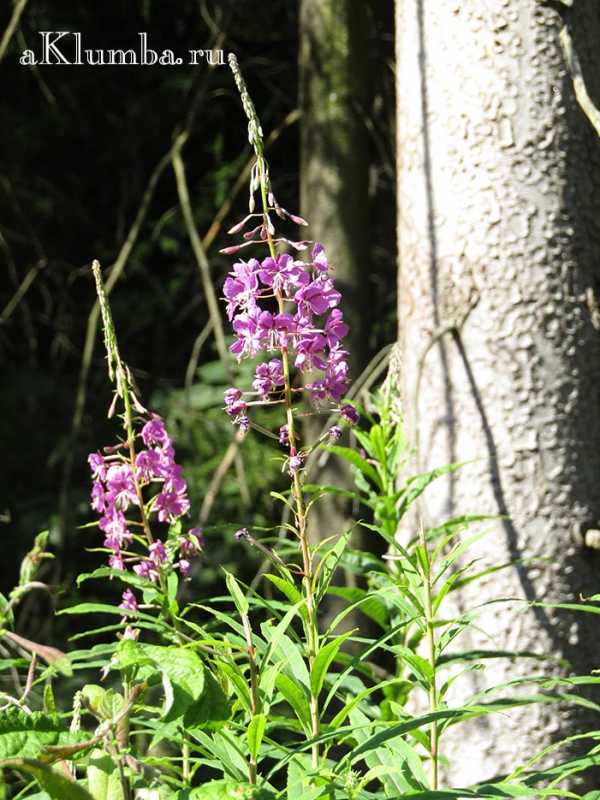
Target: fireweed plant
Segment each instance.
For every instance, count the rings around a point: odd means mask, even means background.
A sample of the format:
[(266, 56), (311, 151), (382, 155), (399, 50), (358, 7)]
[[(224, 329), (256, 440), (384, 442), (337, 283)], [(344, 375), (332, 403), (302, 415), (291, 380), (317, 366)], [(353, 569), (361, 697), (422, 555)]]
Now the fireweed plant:
[[(248, 119), (255, 159), (251, 174), (249, 215), (231, 230), (244, 238), (224, 251), (232, 255), (253, 246), (257, 255), (234, 263), (222, 289), (234, 335), (231, 351), (239, 359), (260, 358), (251, 387), (226, 389), (223, 410), (242, 431), (260, 427), (251, 419), (254, 406), (281, 408), (280, 426), (265, 433), (278, 441), (282, 466), (290, 481), (290, 491), (272, 494), (287, 511), (287, 520), (275, 531), (250, 530), (241, 523), (235, 535), (242, 545), (258, 549), (269, 566), (249, 588), (226, 571), (227, 596), (183, 603), (180, 589), (210, 552), (201, 531), (192, 525), (186, 483), (163, 419), (144, 408), (120, 353), (98, 263), (93, 267), (103, 324), (109, 375), (115, 386), (109, 414), (120, 420), (121, 432), (113, 443), (91, 454), (91, 507), (96, 518), (82, 532), (107, 563), (77, 580), (108, 579), (121, 588), (115, 604), (82, 602), (60, 613), (106, 615), (119, 621), (75, 635), (74, 640), (102, 636), (104, 642), (65, 654), (17, 635), (14, 608), (33, 588), (46, 588), (36, 573), (46, 557), (44, 533), (24, 562), (18, 587), (0, 601), (0, 627), (3, 649), (0, 674), (24, 674), (23, 689), (0, 692), (0, 760), (6, 797), (60, 800), (371, 800), (581, 796), (562, 787), (599, 761), (598, 732), (571, 737), (516, 765), (511, 773), (473, 787), (442, 788), (445, 732), (474, 718), (536, 703), (594, 703), (577, 695), (577, 687), (599, 680), (585, 676), (562, 678), (520, 671), (518, 666), (533, 655), (514, 653), (515, 679), (452, 704), (452, 689), (464, 671), (483, 667), (480, 653), (460, 650), (461, 635), (477, 618), (479, 608), (457, 614), (451, 596), (458, 589), (502, 569), (463, 560), (471, 538), (460, 538), (471, 525), (485, 523), (485, 517), (460, 516), (401, 541), (397, 531), (432, 482), (458, 467), (454, 465), (412, 477), (405, 475), (411, 453), (402, 431), (401, 413), (389, 384), (365, 400), (360, 412), (350, 403), (344, 338), (347, 330), (328, 259), (321, 244), (290, 239), (275, 232), (274, 218), (301, 225), (304, 221), (277, 205), (271, 185), (258, 120), (234, 57), (229, 59)], [(358, 523), (389, 548), (383, 559), (353, 546), (350, 530), (309, 542), (307, 520), (312, 505), (331, 492), (353, 500), (365, 513)], [(309, 483), (306, 476), (318, 450), (319, 456), (345, 459), (354, 472), (355, 490)], [(339, 416), (313, 443), (303, 444), (297, 424), (302, 413), (333, 412)], [(60, 711), (52, 687), (59, 678), (76, 688), (71, 707)], [(561, 752), (579, 739), (589, 744), (588, 755), (568, 758)], [(341, 569), (356, 576), (349, 586), (336, 581)], [(598, 613), (597, 596), (580, 609)], [(331, 597), (338, 601), (333, 613), (324, 606)]]

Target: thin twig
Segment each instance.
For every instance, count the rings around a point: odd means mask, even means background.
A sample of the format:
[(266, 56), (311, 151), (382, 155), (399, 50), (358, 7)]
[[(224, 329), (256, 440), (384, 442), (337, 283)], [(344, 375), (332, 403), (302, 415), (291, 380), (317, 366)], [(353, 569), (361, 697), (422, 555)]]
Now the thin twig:
[(33, 282), (41, 270), (46, 266), (45, 262), (40, 261), (34, 266), (30, 268), (21, 282), (12, 298), (8, 302), (3, 310), (0, 314), (0, 324), (6, 323), (31, 286)]
[(595, 105), (591, 99), (586, 87), (580, 63), (570, 34), (567, 25), (564, 25), (560, 32), (560, 39), (568, 69), (572, 78), (575, 94), (580, 106), (593, 126), (597, 134), (600, 135), (600, 111)]
[(237, 431), (234, 438), (230, 443), (210, 483), (204, 498), (199, 517), (200, 526), (206, 523), (226, 475), (229, 469), (233, 464), (240, 444), (244, 437), (243, 432)]
[(221, 360), (229, 376), (231, 376), (231, 361), (227, 349), (223, 324), (220, 312), (218, 299), (212, 281), (209, 262), (205, 250), (194, 221), (184, 163), (181, 157), (181, 150), (188, 137), (188, 133), (184, 132), (176, 138), (171, 153), (171, 160), (176, 179), (177, 190), (185, 225), (200, 274), (202, 284), (207, 303), (218, 352)]
[(211, 333), (213, 325), (212, 319), (209, 320), (198, 335), (194, 343), (186, 371), (185, 375), (184, 384), (186, 403), (189, 409), (190, 401), (190, 393), (201, 350)]
[(0, 42), (0, 61), (2, 61), (13, 35), (18, 26), (21, 17), (29, 0), (16, 0), (11, 18)]

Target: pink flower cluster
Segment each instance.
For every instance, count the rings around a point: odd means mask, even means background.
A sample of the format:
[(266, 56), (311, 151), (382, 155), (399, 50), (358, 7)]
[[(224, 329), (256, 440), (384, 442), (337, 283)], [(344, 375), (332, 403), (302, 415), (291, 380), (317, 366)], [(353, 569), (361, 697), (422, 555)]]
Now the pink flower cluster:
[[(310, 264), (295, 259), (289, 254), (237, 262), (224, 284), (223, 290), (236, 339), (230, 349), (239, 359), (255, 356), (259, 351), (272, 352), (286, 348), (292, 357), (294, 366), (302, 372), (321, 372), (320, 376), (305, 387), (314, 400), (332, 400), (339, 403), (345, 392), (348, 379), (347, 352), (341, 344), (349, 329), (338, 306), (341, 298), (329, 273), (329, 263), (322, 245), (314, 244)], [(257, 366), (253, 388), (263, 400), (281, 388), (284, 382), (281, 361), (276, 358)], [(230, 389), (225, 398), (227, 413), (237, 420), (244, 418), (245, 405), (238, 390)], [(279, 310), (274, 312), (265, 307), (275, 297)]]
[[(126, 563), (133, 563), (133, 572), (154, 582), (158, 581), (160, 569), (170, 563), (169, 554), (163, 540), (157, 539), (149, 543), (147, 555), (141, 556), (126, 551), (134, 538), (126, 513), (132, 507), (138, 507), (144, 502), (143, 489), (151, 484), (161, 488), (147, 503), (145, 511), (149, 520), (154, 513), (159, 522), (170, 524), (186, 514), (190, 506), (187, 494), (187, 485), (182, 472), (182, 467), (175, 462), (175, 451), (162, 419), (153, 413), (140, 431), (145, 448), (136, 454), (134, 466), (115, 448), (110, 448), (111, 454), (91, 453), (87, 459), (92, 473), (91, 507), (100, 515), (98, 525), (105, 537), (103, 543), (110, 553), (109, 566), (114, 569), (126, 570)], [(181, 537), (177, 545), (179, 561), (172, 565), (178, 568), (183, 577), (187, 577), (191, 571), (190, 557), (199, 553), (203, 545), (200, 529), (192, 529), (186, 537)], [(132, 591), (128, 590), (123, 595), (122, 607), (132, 610), (138, 606)]]

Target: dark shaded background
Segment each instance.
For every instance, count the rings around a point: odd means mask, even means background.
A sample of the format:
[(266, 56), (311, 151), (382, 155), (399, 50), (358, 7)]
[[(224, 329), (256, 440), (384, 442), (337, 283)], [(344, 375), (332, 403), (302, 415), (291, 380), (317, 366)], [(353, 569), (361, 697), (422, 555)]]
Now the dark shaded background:
[[(26, 47), (40, 51), (39, 30), (81, 31), (85, 48), (136, 48), (138, 31), (148, 31), (149, 46), (182, 54), (190, 48), (216, 47), (237, 53), (266, 134), (282, 125), (297, 104), (298, 77), (299, 5), (285, 0), (262, 2), (140, 2), (72, 3), (30, 0), (0, 70), (1, 155), (0, 174), (0, 429), (1, 433), (0, 528), (5, 557), (0, 561), (0, 590), (7, 592), (17, 579), (19, 562), (38, 531), (49, 528), (55, 561), (45, 567), (44, 579), (60, 588), (52, 600), (38, 592), (21, 607), (18, 631), (32, 638), (64, 646), (66, 630), (47, 613), (56, 602), (75, 600), (74, 575), (97, 566), (100, 556), (84, 548), (98, 545), (94, 531), (77, 529), (91, 518), (86, 454), (116, 440), (117, 424), (105, 417), (112, 397), (99, 337), (94, 349), (81, 425), (73, 427), (86, 327), (95, 296), (89, 265), (97, 257), (105, 269), (113, 265), (136, 217), (153, 170), (168, 151), (174, 135), (195, 108), (190, 138), (183, 152), (198, 231), (204, 235), (227, 200), (233, 205), (208, 252), (214, 282), (219, 288), (232, 260), (217, 253), (228, 242), (225, 230), (247, 212), (247, 188), (234, 196), (233, 185), (249, 156), (245, 120), (228, 67), (205, 66), (21, 66), (17, 58)], [(207, 306), (180, 211), (172, 168), (168, 165), (159, 178), (135, 244), (110, 299), (123, 355), (133, 370), (145, 404), (166, 416), (189, 482), (193, 518), (233, 432), (221, 409), (223, 388), (229, 384), (211, 337), (202, 348), (191, 388), (183, 388), (195, 340), (208, 320)], [(365, 233), (371, 258), (363, 271), (371, 299), (368, 307), (359, 308), (362, 327), (354, 333), (371, 355), (394, 338), (395, 254), (393, 176), (389, 161), (393, 139), (392, 14), (386, 2), (369, 3), (369, 100), (362, 112), (371, 139), (371, 224)], [(230, 533), (241, 525), (269, 524), (278, 518), (267, 492), (282, 484), (277, 448), (252, 433), (243, 447), (247, 493), (232, 471), (214, 506), (207, 532), (207, 556), (193, 579), (191, 592), (216, 593), (221, 565), (243, 562), (248, 578), (256, 563)], [(299, 121), (285, 126), (267, 155), (279, 203), (292, 210), (298, 209)], [(0, 28), (4, 31), (12, 10), (5, 3), (0, 12)], [(87, 595), (114, 592), (111, 586), (85, 588)], [(29, 286), (16, 305), (12, 300), (23, 286)]]

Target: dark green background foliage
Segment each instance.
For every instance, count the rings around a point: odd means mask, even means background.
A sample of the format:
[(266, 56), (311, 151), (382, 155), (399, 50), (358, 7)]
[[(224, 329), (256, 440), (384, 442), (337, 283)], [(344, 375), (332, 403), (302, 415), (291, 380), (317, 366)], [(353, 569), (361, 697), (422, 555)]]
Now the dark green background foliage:
[[(95, 299), (89, 263), (97, 257), (106, 270), (114, 263), (131, 229), (153, 171), (168, 151), (175, 132), (195, 109), (190, 138), (183, 152), (197, 228), (204, 236), (226, 200), (233, 204), (208, 252), (215, 285), (220, 286), (232, 260), (217, 253), (228, 242), (225, 230), (246, 213), (246, 186), (234, 196), (233, 187), (249, 156), (245, 120), (227, 67), (42, 66), (33, 69), (17, 62), (26, 46), (40, 53), (39, 30), (82, 32), (84, 48), (136, 48), (138, 31), (148, 31), (149, 46), (182, 54), (191, 48), (217, 48), (238, 53), (267, 137), (297, 107), (298, 3), (281, 0), (265, 2), (136, 2), (76, 3), (30, 0), (0, 70), (2, 134), (0, 173), (0, 295), (1, 433), (0, 530), (4, 551), (0, 572), (3, 591), (15, 583), (19, 561), (38, 531), (49, 527), (51, 547), (58, 557), (40, 577), (71, 592), (76, 572), (96, 567), (101, 556), (83, 549), (100, 543), (95, 529), (76, 530), (91, 519), (86, 453), (116, 441), (117, 423), (105, 417), (111, 398), (99, 337), (94, 348), (81, 427), (72, 435), (72, 425), (88, 317)], [(190, 485), (193, 521), (197, 516), (206, 488), (232, 436), (231, 427), (221, 411), (223, 388), (229, 383), (210, 336), (202, 349), (192, 387), (183, 388), (194, 342), (208, 320), (207, 306), (180, 211), (173, 172), (167, 164), (158, 181), (125, 268), (110, 298), (123, 357), (132, 367), (144, 404), (166, 416)], [(394, 232), (392, 116), (393, 110), (391, 11), (384, 2), (371, 4), (369, 15), (369, 104), (360, 111), (371, 134), (373, 186), (371, 192), (370, 261), (363, 271), (376, 302), (363, 313), (364, 329), (354, 334), (367, 340), (371, 354), (393, 338)], [(278, 449), (251, 433), (242, 449), (249, 496), (245, 497), (232, 470), (209, 519), (207, 555), (189, 591), (216, 592), (221, 566), (245, 564), (250, 576), (253, 562), (230, 534), (237, 527), (276, 522), (267, 492), (282, 485)], [(291, 210), (298, 210), (299, 122), (285, 126), (268, 156), (279, 202)], [(51, 622), (49, 598), (32, 594), (22, 607), (19, 630), (35, 639), (65, 645), (65, 622)], [(7, 306), (28, 274), (34, 279), (19, 303), (6, 315)], [(0, 10), (0, 29), (9, 22), (9, 2)], [(263, 425), (281, 424), (265, 414)]]

